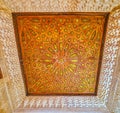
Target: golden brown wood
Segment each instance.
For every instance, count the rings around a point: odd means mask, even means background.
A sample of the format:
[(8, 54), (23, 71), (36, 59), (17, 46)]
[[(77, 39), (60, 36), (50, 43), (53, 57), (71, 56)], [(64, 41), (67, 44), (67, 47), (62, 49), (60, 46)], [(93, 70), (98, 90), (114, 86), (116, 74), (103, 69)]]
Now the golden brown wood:
[(24, 76), (23, 76), (25, 83), (26, 91), (27, 95), (97, 95), (97, 91), (99, 80), (100, 70), (102, 58), (103, 49), (105, 38), (105, 34), (107, 23), (108, 13), (13, 13), (13, 18), (14, 26), (19, 53), (20, 62), (22, 71)]
[(3, 77), (2, 72), (0, 67), (0, 79), (4, 78)]

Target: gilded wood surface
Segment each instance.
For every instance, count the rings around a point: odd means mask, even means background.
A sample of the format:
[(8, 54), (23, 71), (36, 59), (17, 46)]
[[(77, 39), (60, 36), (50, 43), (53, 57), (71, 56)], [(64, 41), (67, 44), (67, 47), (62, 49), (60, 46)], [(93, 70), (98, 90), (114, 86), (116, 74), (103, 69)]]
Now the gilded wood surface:
[(20, 47), (20, 59), (22, 66), (26, 84), (27, 92), (28, 94), (32, 94), (39, 95), (39, 94), (46, 95), (44, 94), (51, 95), (55, 94), (57, 95), (66, 94), (74, 94), (74, 95), (78, 94), (82, 95), (86, 94), (91, 95), (96, 95), (100, 68), (103, 42), (103, 35), (105, 24), (106, 19), (104, 14), (100, 13), (99, 14), (95, 13), (76, 13), (78, 14), (73, 13), (69, 13), (45, 14), (28, 13), (18, 14), (14, 15), (15, 23), (15, 30), (17, 26), (16, 32), (18, 32), (17, 37), (18, 44)]

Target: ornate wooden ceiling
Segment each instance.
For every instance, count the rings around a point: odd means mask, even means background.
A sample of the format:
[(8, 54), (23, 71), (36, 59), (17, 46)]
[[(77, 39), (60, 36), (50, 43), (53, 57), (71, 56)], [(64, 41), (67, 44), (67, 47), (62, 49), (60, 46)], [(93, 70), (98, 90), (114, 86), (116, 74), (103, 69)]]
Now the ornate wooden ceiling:
[(0, 79), (3, 78), (2, 72), (0, 67)]
[(13, 13), (14, 27), (16, 35), (16, 39), (18, 47), (20, 60), (26, 87), (26, 91), (28, 95), (97, 95), (97, 90), (99, 79), (102, 55), (103, 45), (104, 45), (105, 29), (107, 22), (108, 13)]

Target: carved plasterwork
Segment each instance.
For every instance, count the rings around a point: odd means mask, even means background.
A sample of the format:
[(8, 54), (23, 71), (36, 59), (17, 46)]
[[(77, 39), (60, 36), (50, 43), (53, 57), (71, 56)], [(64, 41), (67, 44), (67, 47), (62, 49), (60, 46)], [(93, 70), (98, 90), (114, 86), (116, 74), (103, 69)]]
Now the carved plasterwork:
[(110, 11), (120, 3), (120, 0), (30, 0), (26, 2), (26, 0), (18, 0), (20, 1), (14, 0), (3, 0), (6, 6), (13, 12), (108, 12)]
[[(15, 39), (11, 12), (36, 12), (34, 11), (40, 12), (52, 12), (50, 11), (60, 12), (81, 11), (79, 12), (87, 11), (92, 12), (99, 11), (97, 12), (105, 11), (103, 12), (111, 11), (113, 7), (117, 6), (120, 2), (120, 0), (104, 0), (104, 2), (101, 0), (101, 2), (97, 0), (81, 0), (83, 1), (77, 0), (73, 1), (73, 0), (31, 0), (28, 1), (24, 0), (16, 1), (18, 0), (3, 0), (4, 2), (0, 1), (0, 39), (2, 42), (3, 48), (6, 67), (6, 70), (8, 70), (7, 74), (5, 76), (9, 77), (9, 82), (7, 81), (6, 83), (12, 104), (14, 109), (18, 108), (18, 112), (20, 108), (21, 109), (27, 109), (32, 108), (30, 109), (49, 108), (57, 108), (59, 107), (64, 108), (73, 107), (78, 108), (76, 107), (82, 108), (80, 107), (98, 108), (102, 109), (103, 108), (107, 110), (106, 106), (109, 101), (108, 95), (113, 92), (114, 92), (114, 90), (110, 90), (111, 82), (113, 82), (112, 79), (115, 73), (114, 72), (117, 56), (118, 58), (118, 53), (120, 37), (120, 10), (118, 9), (112, 12), (111, 13), (109, 18), (104, 51), (100, 79), (98, 91), (98, 97), (90, 96), (83, 97), (77, 96), (68, 97), (66, 96), (54, 97), (56, 96), (49, 97), (45, 96), (39, 97), (31, 97), (33, 96), (27, 97), (25, 96), (25, 92), (24, 85), (21, 73), (20, 66), (18, 58), (18, 54)], [(119, 109), (117, 109), (119, 104), (119, 97), (120, 93), (118, 92), (117, 100), (118, 104), (115, 109), (117, 113), (119, 113)], [(119, 85), (115, 87), (119, 88)]]

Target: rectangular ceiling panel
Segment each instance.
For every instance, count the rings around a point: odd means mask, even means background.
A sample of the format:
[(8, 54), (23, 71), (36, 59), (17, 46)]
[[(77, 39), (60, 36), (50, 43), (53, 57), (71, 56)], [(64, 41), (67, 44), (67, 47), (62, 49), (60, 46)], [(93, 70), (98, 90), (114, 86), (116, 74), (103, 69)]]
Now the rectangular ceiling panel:
[(104, 46), (105, 32), (107, 23), (108, 13), (13, 13), (13, 20), (16, 37), (18, 48), (19, 57), (23, 74), (26, 90), (27, 95), (97, 95), (97, 90), (99, 79), (103, 47)]

